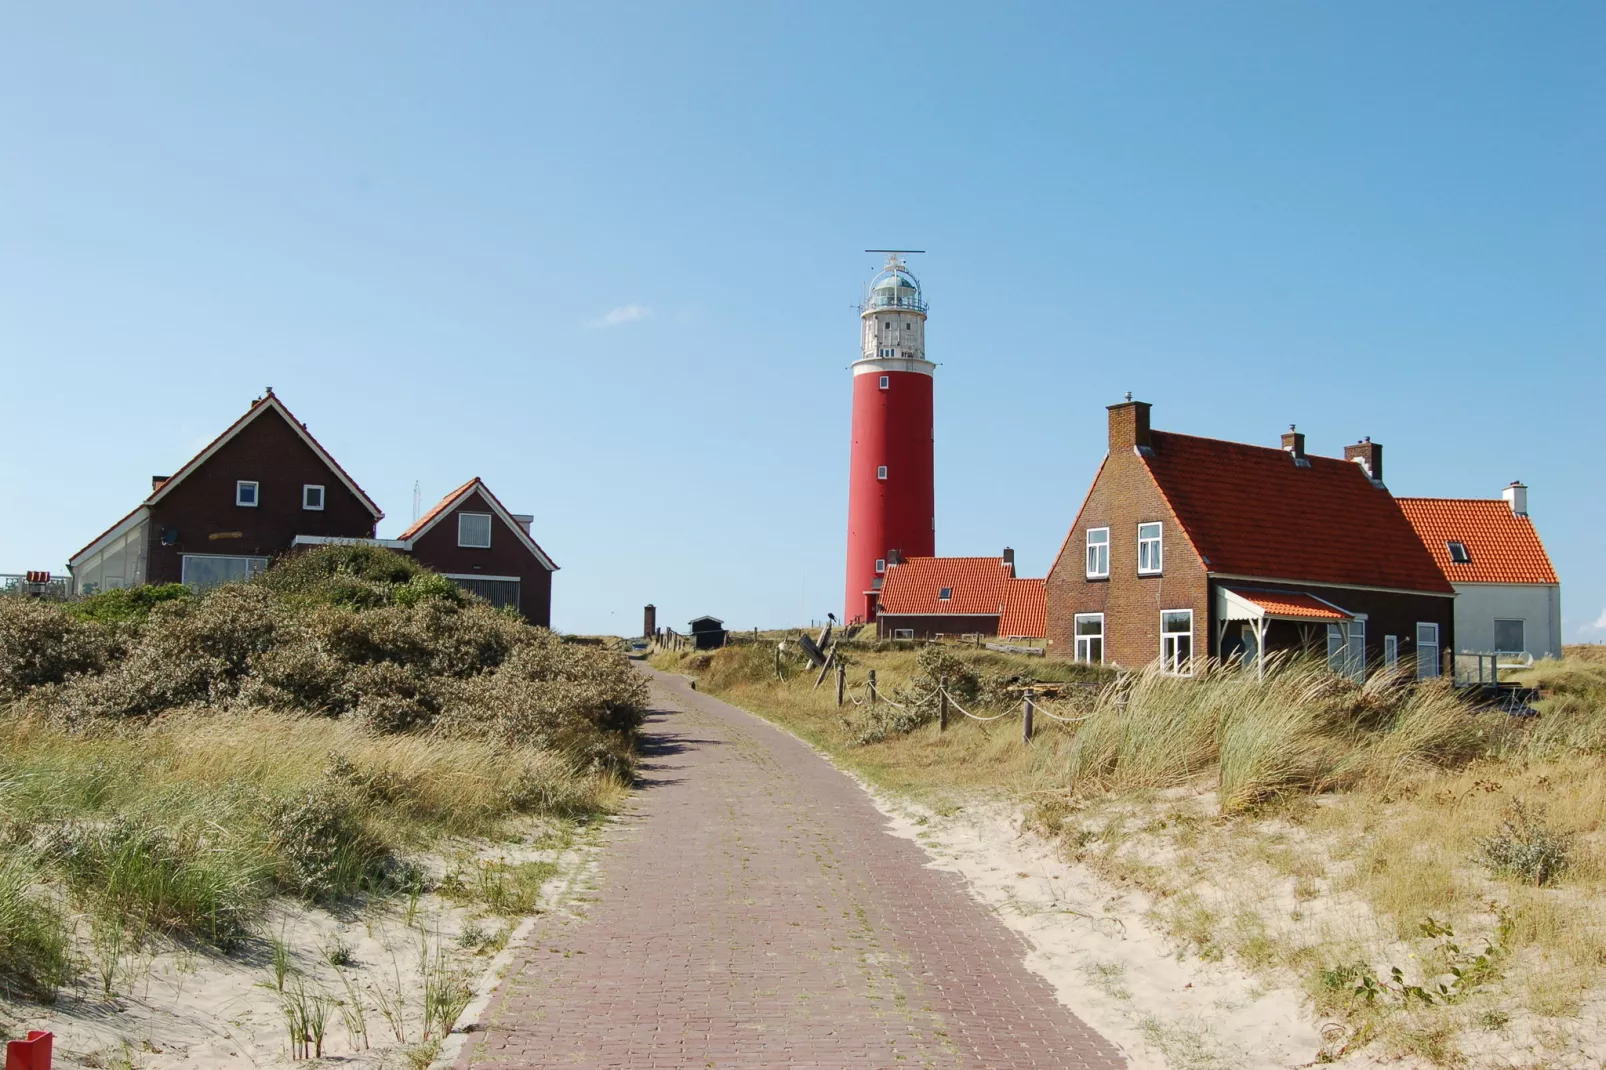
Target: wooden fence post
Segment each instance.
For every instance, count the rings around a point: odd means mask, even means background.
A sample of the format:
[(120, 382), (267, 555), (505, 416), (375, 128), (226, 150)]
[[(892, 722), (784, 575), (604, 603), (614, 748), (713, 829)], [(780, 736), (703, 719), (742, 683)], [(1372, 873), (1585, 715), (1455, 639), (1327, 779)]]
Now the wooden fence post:
[(782, 668), (781, 645), (778, 643), (775, 649), (774, 660), (774, 666), (776, 675), (778, 680), (784, 680)]
[(948, 725), (948, 697), (945, 689), (946, 683), (946, 678), (939, 678), (938, 689), (939, 732), (945, 732)]
[(868, 673), (869, 693), (869, 704), (873, 707), (876, 703), (877, 699), (876, 686), (876, 670), (870, 669)]
[(845, 693), (845, 680), (846, 672), (845, 663), (839, 661), (836, 666), (836, 704), (839, 708), (844, 705)]
[(1035, 708), (1035, 691), (1029, 687), (1025, 692), (1023, 708), (1023, 741), (1029, 743), (1033, 736), (1033, 724)]

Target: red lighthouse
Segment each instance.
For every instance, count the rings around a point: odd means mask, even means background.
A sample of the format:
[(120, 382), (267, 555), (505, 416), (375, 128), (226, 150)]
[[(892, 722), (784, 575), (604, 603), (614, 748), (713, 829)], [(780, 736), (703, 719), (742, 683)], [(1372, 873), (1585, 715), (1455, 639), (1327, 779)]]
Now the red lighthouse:
[(845, 611), (845, 620), (873, 621), (888, 562), (915, 556), (935, 555), (933, 432), (933, 364), (925, 358), (924, 335), (927, 312), (918, 281), (894, 252), (875, 279), (861, 308), (862, 356), (853, 363), (853, 409)]

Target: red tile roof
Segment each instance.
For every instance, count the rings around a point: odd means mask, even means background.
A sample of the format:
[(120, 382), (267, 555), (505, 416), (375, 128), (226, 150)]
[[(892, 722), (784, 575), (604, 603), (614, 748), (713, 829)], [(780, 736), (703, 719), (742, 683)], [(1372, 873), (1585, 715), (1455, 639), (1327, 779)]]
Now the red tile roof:
[(1410, 526), (1392, 494), (1372, 483), (1358, 463), (1308, 455), (1309, 467), (1298, 467), (1288, 451), (1154, 430), (1145, 463), (1206, 568), (1212, 573), (1271, 579), (1377, 587), (1449, 594), (1453, 590)]
[(1042, 638), (1046, 633), (1046, 582), (1042, 579), (1011, 579), (1006, 582), (1004, 611), (997, 630), (1000, 636)]
[[(888, 569), (880, 596), (880, 613), (890, 615), (958, 615), (999, 616), (998, 635), (1040, 638), (1046, 631), (1046, 592), (1044, 579), (1017, 579), (1002, 557), (913, 557)], [(945, 587), (951, 595), (945, 600), (939, 597)]]
[[(1504, 499), (1401, 498), (1398, 503), (1424, 545), (1444, 574), (1451, 582), (1542, 584), (1558, 584), (1558, 577), (1529, 517), (1515, 515)], [(1461, 564), (1453, 563), (1447, 546), (1451, 540), (1464, 544), (1471, 561)]]
[(476, 484), (480, 483), (480, 479), (476, 476), (447, 494), (397, 537), (400, 541), (408, 539), (428, 525), (461, 496)]
[[(1000, 557), (913, 557), (887, 569), (880, 599), (880, 612), (890, 614), (953, 615), (999, 615), (1005, 603), (1005, 588), (1013, 573)], [(950, 590), (950, 599), (942, 600), (938, 596), (944, 587)]]
[(1265, 615), (1278, 618), (1335, 621), (1352, 619), (1353, 615), (1340, 610), (1333, 605), (1311, 595), (1299, 593), (1250, 590), (1228, 587), (1231, 593), (1259, 607)]

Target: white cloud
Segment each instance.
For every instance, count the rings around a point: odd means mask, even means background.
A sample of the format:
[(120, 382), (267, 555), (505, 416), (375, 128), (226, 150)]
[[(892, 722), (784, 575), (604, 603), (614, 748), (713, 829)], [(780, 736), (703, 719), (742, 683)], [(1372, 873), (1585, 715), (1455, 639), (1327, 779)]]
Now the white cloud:
[(602, 328), (613, 327), (652, 318), (654, 314), (652, 308), (634, 303), (613, 308), (602, 316), (591, 322), (593, 327)]
[(1601, 613), (1591, 627), (1596, 630), (1606, 631), (1606, 608), (1603, 608)]

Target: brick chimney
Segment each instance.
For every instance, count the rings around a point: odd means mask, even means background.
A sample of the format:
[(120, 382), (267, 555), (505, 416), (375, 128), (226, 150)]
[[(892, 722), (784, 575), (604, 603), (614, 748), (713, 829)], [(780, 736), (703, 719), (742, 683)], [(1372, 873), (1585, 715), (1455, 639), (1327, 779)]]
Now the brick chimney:
[(1502, 496), (1512, 510), (1515, 516), (1528, 517), (1527, 487), (1519, 481), (1514, 481), (1502, 491)]
[(1109, 452), (1129, 451), (1135, 448), (1147, 448), (1151, 447), (1150, 424), (1150, 403), (1132, 400), (1130, 391), (1123, 402), (1108, 407), (1109, 417)]
[(1359, 463), (1373, 481), (1382, 483), (1382, 445), (1372, 442), (1369, 436), (1355, 444), (1345, 447), (1344, 455), (1345, 460)]
[(889, 549), (885, 558), (887, 566), (890, 568), (900, 564), (900, 551), (896, 549)]
[(1297, 432), (1294, 424), (1290, 424), (1288, 431), (1281, 436), (1281, 448), (1292, 455), (1297, 464), (1305, 459), (1305, 434)]
[(1003, 550), (1002, 557), (1003, 563), (1009, 570), (1011, 576), (1014, 576), (1015, 553), (1012, 548), (1006, 546)]

